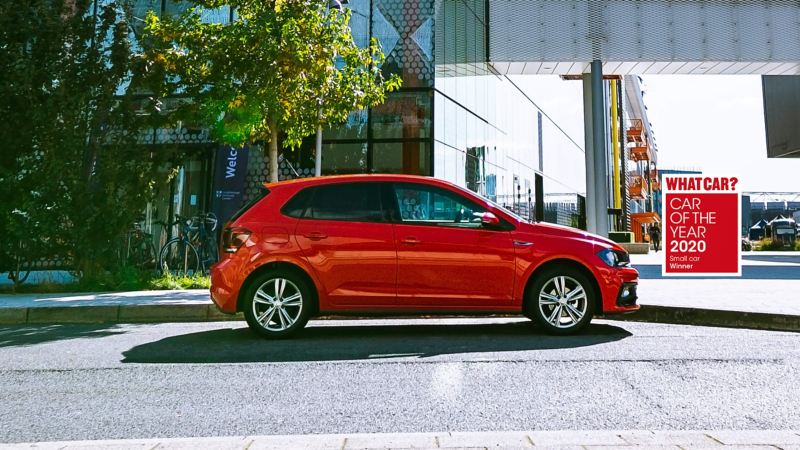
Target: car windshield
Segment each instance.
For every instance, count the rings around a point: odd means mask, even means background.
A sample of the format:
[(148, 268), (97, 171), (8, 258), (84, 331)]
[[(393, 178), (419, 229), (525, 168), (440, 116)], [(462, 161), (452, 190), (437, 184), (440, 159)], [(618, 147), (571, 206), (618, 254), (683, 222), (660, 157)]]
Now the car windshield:
[(507, 214), (511, 216), (517, 220), (523, 222), (530, 222), (530, 221), (517, 214), (502, 206), (490, 200), (483, 197), (481, 197), (494, 207), (501, 210)]

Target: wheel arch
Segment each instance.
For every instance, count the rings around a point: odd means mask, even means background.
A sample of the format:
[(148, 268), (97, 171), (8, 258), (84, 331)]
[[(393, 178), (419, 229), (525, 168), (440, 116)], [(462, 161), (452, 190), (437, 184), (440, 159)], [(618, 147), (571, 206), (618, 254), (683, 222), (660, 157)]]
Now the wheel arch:
[(599, 315), (603, 315), (603, 305), (602, 292), (596, 276), (586, 265), (577, 260), (566, 258), (556, 258), (542, 263), (533, 270), (528, 277), (523, 291), (522, 312), (526, 313), (528, 309), (531, 298), (530, 291), (533, 285), (538, 278), (543, 273), (550, 269), (568, 267), (576, 270), (582, 273), (590, 280), (591, 286), (594, 292), (594, 300), (595, 314)]
[(318, 287), (314, 280), (307, 271), (297, 264), (285, 261), (271, 261), (256, 267), (247, 277), (242, 284), (237, 298), (236, 311), (243, 312), (244, 295), (250, 288), (254, 280), (259, 276), (267, 272), (275, 270), (283, 270), (292, 272), (305, 279), (312, 289), (313, 308), (312, 315), (318, 313), (319, 309), (319, 298)]

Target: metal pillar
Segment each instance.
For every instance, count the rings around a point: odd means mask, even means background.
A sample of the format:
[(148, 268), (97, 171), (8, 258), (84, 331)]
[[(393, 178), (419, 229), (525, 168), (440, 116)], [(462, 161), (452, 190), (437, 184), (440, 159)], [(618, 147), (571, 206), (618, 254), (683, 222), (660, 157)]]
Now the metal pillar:
[(608, 161), (606, 140), (606, 104), (603, 84), (602, 61), (596, 60), (591, 63), (591, 72), (583, 76), (584, 100), (584, 108), (586, 164), (586, 180), (587, 186), (586, 195), (587, 231), (606, 237), (608, 237), (608, 181), (607, 169)]

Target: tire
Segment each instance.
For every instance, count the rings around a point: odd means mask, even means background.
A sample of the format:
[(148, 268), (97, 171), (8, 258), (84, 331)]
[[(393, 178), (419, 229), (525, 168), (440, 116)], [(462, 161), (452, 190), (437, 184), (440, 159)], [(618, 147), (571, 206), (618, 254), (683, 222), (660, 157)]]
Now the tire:
[(176, 276), (185, 275), (192, 275), (199, 272), (200, 268), (200, 262), (197, 251), (194, 246), (186, 242), (179, 238), (174, 238), (166, 243), (161, 250), (159, 258), (159, 267), (162, 273), (169, 273)]
[(527, 294), (526, 315), (547, 333), (555, 335), (567, 335), (577, 333), (590, 323), (594, 315), (596, 294), (590, 279), (582, 272), (573, 268), (564, 266), (547, 269), (538, 275)]
[(278, 269), (262, 273), (249, 283), (243, 298), (244, 315), (251, 330), (263, 337), (275, 339), (285, 338), (294, 334), (304, 327), (310, 317), (314, 304), (313, 288), (306, 279), (294, 271)]

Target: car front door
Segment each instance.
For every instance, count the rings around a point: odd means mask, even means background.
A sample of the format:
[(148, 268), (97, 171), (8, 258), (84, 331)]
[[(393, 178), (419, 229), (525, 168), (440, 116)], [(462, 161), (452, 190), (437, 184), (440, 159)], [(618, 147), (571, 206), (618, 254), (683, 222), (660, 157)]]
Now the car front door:
[(397, 265), (393, 228), (383, 205), (385, 196), (381, 183), (370, 182), (335, 183), (311, 188), (306, 207), (298, 214), (300, 218), (295, 233), (299, 245), (314, 269), (331, 304), (335, 306), (390, 306), (395, 303)]
[(393, 189), (399, 215), (395, 220), (395, 232), (398, 261), (398, 304), (408, 308), (421, 307), (464, 309), (480, 309), (509, 305), (512, 301), (515, 266), (514, 250), (510, 232), (506, 229), (488, 229), (482, 226), (480, 216), (487, 209), (457, 193), (443, 188), (420, 183), (394, 183)]

